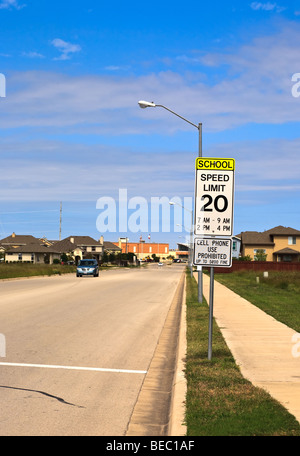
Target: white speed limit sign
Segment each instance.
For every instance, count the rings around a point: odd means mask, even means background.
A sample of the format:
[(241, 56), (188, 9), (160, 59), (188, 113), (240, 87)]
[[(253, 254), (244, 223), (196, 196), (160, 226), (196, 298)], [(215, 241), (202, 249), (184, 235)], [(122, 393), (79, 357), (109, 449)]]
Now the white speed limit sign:
[(223, 236), (230, 237), (233, 233), (233, 210), (235, 160), (230, 158), (197, 158), (196, 163), (195, 196), (194, 235), (215, 236)]

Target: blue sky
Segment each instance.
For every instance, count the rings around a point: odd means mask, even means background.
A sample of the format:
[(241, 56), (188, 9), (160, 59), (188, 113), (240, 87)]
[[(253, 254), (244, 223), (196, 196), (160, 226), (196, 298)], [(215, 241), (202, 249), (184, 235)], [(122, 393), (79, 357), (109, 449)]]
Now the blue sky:
[[(167, 0), (158, 2), (118, 1), (111, 3), (93, 1), (0, 0), (0, 72), (6, 77), (6, 98), (0, 98), (0, 150), (1, 172), (0, 215), (0, 239), (14, 232), (59, 239), (59, 204), (63, 204), (62, 237), (85, 234), (98, 239), (102, 233), (106, 240), (116, 240), (126, 234), (132, 242), (138, 240), (141, 232), (99, 232), (96, 223), (100, 212), (96, 206), (99, 198), (114, 198), (117, 220), (119, 189), (127, 189), (128, 200), (139, 197), (150, 202), (153, 197), (177, 198), (188, 205), (194, 195), (194, 165), (198, 152), (198, 130), (161, 108), (140, 109), (137, 102), (142, 99), (164, 105), (196, 124), (203, 123), (203, 156), (236, 158), (236, 176), (234, 232), (253, 230), (261, 231), (280, 225), (300, 229), (299, 210), (300, 182), (300, 98), (292, 96), (292, 76), (300, 71), (300, 1), (257, 2), (247, 1), (188, 1), (184, 5)], [(162, 231), (150, 234), (153, 242), (169, 242), (172, 248), (187, 232), (180, 233), (172, 224), (169, 234)], [(151, 222), (142, 233), (145, 239), (151, 231)]]

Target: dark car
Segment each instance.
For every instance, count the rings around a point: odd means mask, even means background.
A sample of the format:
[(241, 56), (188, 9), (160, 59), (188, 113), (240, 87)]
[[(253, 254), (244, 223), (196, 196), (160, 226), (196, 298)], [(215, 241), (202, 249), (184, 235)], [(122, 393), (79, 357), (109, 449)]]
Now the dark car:
[(95, 277), (99, 277), (99, 268), (97, 260), (91, 259), (84, 259), (79, 261), (77, 268), (77, 274), (76, 272), (77, 277), (79, 277), (91, 275)]

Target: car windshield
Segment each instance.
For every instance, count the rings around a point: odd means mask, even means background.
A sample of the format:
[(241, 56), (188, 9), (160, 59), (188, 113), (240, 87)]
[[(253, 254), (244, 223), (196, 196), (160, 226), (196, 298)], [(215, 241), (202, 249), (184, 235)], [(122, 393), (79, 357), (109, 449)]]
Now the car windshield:
[(96, 264), (95, 260), (82, 260), (79, 262), (79, 266), (96, 266)]

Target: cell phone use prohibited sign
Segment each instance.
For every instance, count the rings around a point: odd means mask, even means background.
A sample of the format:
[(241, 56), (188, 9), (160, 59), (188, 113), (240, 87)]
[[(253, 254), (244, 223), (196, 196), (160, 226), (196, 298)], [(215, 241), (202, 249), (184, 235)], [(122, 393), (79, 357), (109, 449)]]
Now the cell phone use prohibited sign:
[(216, 238), (194, 238), (194, 254), (193, 263), (195, 266), (218, 267), (232, 267), (232, 239)]
[(195, 193), (194, 230), (194, 235), (215, 236), (223, 236), (230, 237), (233, 233), (233, 210), (234, 186), (235, 160), (230, 158), (197, 158), (196, 163)]

